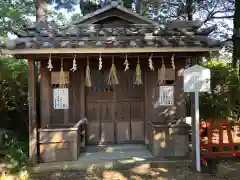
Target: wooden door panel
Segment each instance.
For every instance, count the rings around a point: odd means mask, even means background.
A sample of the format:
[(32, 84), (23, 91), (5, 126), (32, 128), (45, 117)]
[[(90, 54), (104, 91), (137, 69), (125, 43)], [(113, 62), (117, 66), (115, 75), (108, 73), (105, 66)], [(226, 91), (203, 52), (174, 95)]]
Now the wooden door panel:
[(130, 120), (130, 106), (129, 102), (118, 102), (116, 103), (116, 107), (115, 112), (116, 110), (115, 118), (117, 122), (122, 121), (124, 121), (129, 122)]
[(114, 106), (113, 102), (100, 102), (100, 121), (102, 122), (109, 121), (107, 122), (112, 122), (114, 118)]
[(89, 122), (94, 121), (98, 121), (99, 119), (99, 103), (95, 102), (88, 102), (87, 105), (86, 114)]
[(89, 101), (112, 101), (113, 99), (113, 92), (88, 92), (87, 99)]
[(132, 121), (131, 124), (131, 140), (134, 142), (144, 142), (144, 122), (142, 121)]
[(101, 137), (100, 144), (113, 144), (115, 140), (114, 133), (114, 123), (112, 122), (101, 122)]
[(98, 122), (89, 122), (87, 126), (88, 127), (87, 130), (88, 138), (87, 142), (90, 144), (98, 144), (98, 143), (100, 140), (100, 123)]
[(121, 143), (128, 142), (131, 140), (130, 137), (130, 123), (128, 122), (116, 122), (117, 139), (117, 143)]
[(131, 121), (143, 121), (144, 117), (143, 102), (139, 100), (140, 101), (135, 101), (131, 102)]

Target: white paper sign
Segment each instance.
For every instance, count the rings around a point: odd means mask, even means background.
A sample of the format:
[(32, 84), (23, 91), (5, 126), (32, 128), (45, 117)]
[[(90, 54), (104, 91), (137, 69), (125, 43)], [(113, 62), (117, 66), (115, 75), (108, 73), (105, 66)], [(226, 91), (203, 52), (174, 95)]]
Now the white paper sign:
[(210, 91), (210, 69), (208, 69), (198, 65), (195, 65), (189, 68), (184, 71), (184, 92), (206, 92)]
[(69, 107), (69, 95), (68, 88), (54, 88), (53, 91), (53, 101), (54, 109), (68, 109)]
[(159, 89), (159, 105), (163, 106), (167, 106), (174, 105), (174, 86), (160, 86)]

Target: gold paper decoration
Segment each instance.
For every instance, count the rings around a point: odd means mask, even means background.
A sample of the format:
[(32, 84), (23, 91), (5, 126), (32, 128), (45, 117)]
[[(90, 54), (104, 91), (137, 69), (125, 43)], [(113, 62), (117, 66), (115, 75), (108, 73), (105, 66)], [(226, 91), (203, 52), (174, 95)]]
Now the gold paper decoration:
[(148, 61), (149, 63), (149, 67), (151, 71), (154, 71), (154, 68), (152, 58), (152, 53)]
[(129, 68), (129, 64), (127, 54), (126, 55), (124, 63), (125, 67), (124, 71), (127, 71)]
[(89, 59), (87, 56), (87, 63), (86, 70), (85, 79), (85, 83), (86, 87), (92, 87), (91, 75), (90, 70), (89, 63)]
[(74, 72), (77, 70), (76, 57), (76, 56), (75, 54), (73, 61), (73, 65), (71, 69), (70, 70)]
[(162, 65), (160, 69), (158, 69), (158, 80), (157, 84), (160, 85), (162, 85), (164, 82), (166, 78), (165, 77), (165, 72), (166, 70), (164, 60), (162, 57)]
[(139, 85), (143, 84), (142, 79), (142, 74), (139, 60), (139, 56), (138, 59), (138, 60), (136, 68), (135, 77), (134, 83), (135, 85)]
[(112, 63), (109, 74), (107, 80), (107, 84), (110, 85), (115, 85), (119, 84), (119, 80), (117, 76), (117, 73), (116, 68), (114, 62), (114, 57), (112, 57)]
[(175, 58), (174, 53), (171, 58), (171, 61), (172, 67), (175, 71)]
[(102, 57), (100, 53), (99, 60), (99, 68), (97, 69), (101, 70), (103, 66), (102, 63), (103, 65), (102, 58)]

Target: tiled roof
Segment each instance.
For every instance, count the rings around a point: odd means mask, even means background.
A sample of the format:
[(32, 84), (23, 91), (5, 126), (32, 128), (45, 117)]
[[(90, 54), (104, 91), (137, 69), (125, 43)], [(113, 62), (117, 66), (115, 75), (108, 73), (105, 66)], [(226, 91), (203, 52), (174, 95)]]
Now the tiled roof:
[(141, 25), (137, 24), (125, 25), (119, 25), (81, 24), (77, 25), (75, 24), (64, 26), (60, 26), (54, 23), (45, 23), (45, 22), (26, 25), (24, 29), (19, 29), (13, 28), (13, 30), (18, 37), (17, 39), (3, 43), (3, 48), (10, 49), (25, 49), (54, 48), (88, 48), (92, 47), (113, 48), (122, 47), (120, 48), (129, 47), (182, 47), (219, 47), (222, 45), (220, 41), (209, 38), (208, 36), (216, 27), (214, 26), (209, 28), (201, 29), (202, 22), (196, 21), (173, 21), (160, 25), (151, 25), (147, 24)]

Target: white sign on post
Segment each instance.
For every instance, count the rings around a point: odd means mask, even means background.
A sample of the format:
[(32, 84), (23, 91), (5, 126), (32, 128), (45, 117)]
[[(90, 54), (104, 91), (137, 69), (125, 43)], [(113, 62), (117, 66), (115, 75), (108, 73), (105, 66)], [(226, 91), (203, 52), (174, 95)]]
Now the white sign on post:
[(195, 126), (194, 128), (196, 136), (194, 137), (196, 137), (195, 142), (196, 140), (196, 170), (199, 172), (201, 172), (200, 156), (200, 134), (199, 129), (200, 125), (199, 112), (199, 92), (206, 92), (210, 91), (210, 69), (205, 68), (199, 65), (195, 65), (189, 68), (184, 71), (184, 92), (194, 92), (195, 94), (195, 114), (193, 119), (195, 120)]
[(199, 65), (195, 65), (189, 68), (184, 71), (184, 92), (206, 92), (210, 91), (210, 69), (205, 68)]

